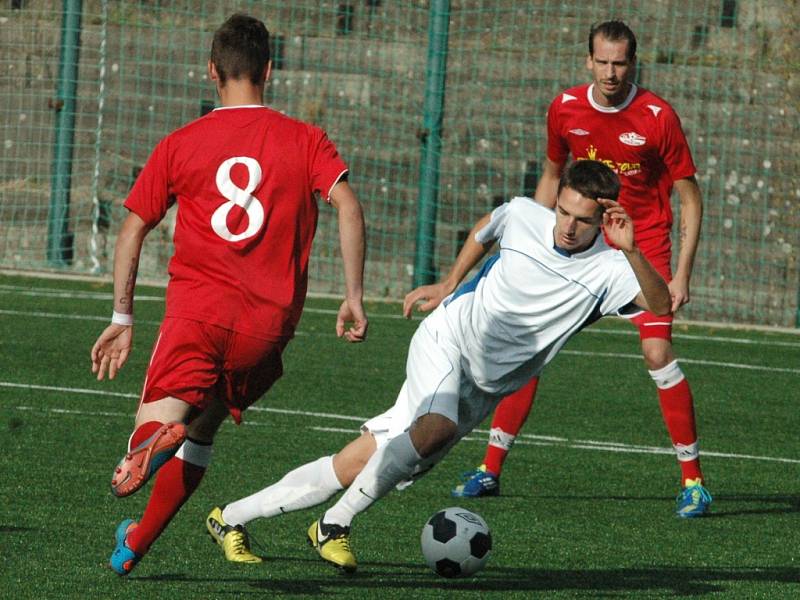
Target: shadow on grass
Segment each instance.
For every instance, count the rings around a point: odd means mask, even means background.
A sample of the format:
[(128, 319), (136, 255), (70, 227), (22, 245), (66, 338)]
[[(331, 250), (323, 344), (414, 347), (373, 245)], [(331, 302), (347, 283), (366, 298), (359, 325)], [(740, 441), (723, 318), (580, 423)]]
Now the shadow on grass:
[[(772, 495), (754, 494), (736, 494), (724, 495), (720, 494), (714, 497), (713, 511), (708, 516), (714, 518), (726, 518), (744, 515), (767, 514), (786, 514), (800, 512), (800, 495), (786, 495), (776, 494)], [(734, 508), (726, 511), (727, 502), (734, 503), (754, 503), (759, 507), (749, 508)]]
[[(724, 518), (743, 515), (760, 514), (787, 514), (800, 512), (800, 495), (776, 494), (714, 494), (711, 512), (703, 518)], [(649, 502), (656, 501), (670, 502), (675, 499), (662, 496), (603, 496), (585, 495), (557, 496), (553, 495), (545, 496), (536, 495), (536, 499), (549, 499), (563, 501), (609, 501), (632, 502), (645, 501)], [(758, 508), (743, 508), (737, 507), (727, 510), (726, 503), (734, 504), (751, 503), (758, 505)]]
[[(368, 562), (362, 564), (357, 574), (349, 575), (333, 572), (328, 575), (309, 573), (301, 579), (282, 579), (276, 576), (261, 580), (235, 577), (200, 577), (176, 574), (131, 578), (143, 582), (219, 583), (223, 588), (216, 591), (225, 595), (224, 585), (236, 584), (252, 587), (261, 594), (267, 590), (273, 593), (321, 595), (330, 593), (333, 587), (340, 593), (362, 594), (371, 597), (386, 589), (400, 590), (514, 592), (544, 592), (569, 591), (600, 594), (667, 592), (674, 595), (693, 596), (727, 592), (730, 583), (782, 583), (799, 585), (800, 579), (800, 568), (679, 568), (568, 570), (523, 569), (519, 568), (489, 568), (478, 577), (460, 580), (439, 578), (418, 565), (407, 563)], [(297, 562), (293, 560), (274, 559), (270, 562)], [(241, 594), (241, 587), (237, 587), (231, 594)]]
[(0, 533), (21, 533), (34, 531), (37, 529), (30, 527), (24, 527), (9, 525), (0, 524)]

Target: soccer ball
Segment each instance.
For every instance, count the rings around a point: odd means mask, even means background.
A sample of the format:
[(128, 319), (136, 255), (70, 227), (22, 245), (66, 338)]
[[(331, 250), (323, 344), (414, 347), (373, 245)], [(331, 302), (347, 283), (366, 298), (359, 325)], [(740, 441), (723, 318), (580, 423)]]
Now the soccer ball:
[(435, 513), (424, 526), (421, 536), (421, 546), (424, 557), (429, 567), (439, 575), (449, 578), (471, 576), (484, 567), (491, 552), (492, 540), (490, 531), (486, 523), (479, 515), (459, 507), (451, 507)]

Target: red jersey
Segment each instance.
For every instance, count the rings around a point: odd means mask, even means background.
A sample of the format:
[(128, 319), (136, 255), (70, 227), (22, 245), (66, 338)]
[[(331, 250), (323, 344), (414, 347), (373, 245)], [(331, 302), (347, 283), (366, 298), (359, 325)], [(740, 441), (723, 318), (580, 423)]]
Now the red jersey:
[(643, 253), (651, 245), (669, 246), (669, 238), (673, 220), (670, 199), (673, 181), (695, 175), (696, 169), (679, 118), (669, 104), (648, 90), (632, 85), (629, 95), (622, 104), (614, 107), (603, 107), (592, 99), (592, 85), (585, 84), (568, 89), (553, 100), (548, 111), (548, 133), (547, 156), (553, 162), (563, 165), (570, 153), (576, 160), (589, 159), (601, 161), (614, 170), (622, 181), (619, 201), (634, 221), (637, 243), (652, 240), (651, 244), (644, 244)]
[(285, 116), (264, 106), (219, 108), (170, 134), (155, 147), (124, 205), (152, 226), (160, 222), (173, 202), (178, 204), (174, 240), (174, 253), (169, 264), (166, 316), (193, 319), (271, 341), (292, 335), (300, 317), (307, 289), (307, 265), (319, 214), (314, 192), (329, 200), (330, 191), (348, 169), (322, 130)]

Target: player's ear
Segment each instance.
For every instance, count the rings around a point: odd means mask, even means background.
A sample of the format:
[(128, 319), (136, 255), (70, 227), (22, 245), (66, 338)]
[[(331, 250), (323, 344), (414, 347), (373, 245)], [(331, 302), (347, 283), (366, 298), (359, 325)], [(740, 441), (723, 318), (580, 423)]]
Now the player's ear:
[(219, 79), (217, 70), (215, 64), (209, 59), (207, 64), (208, 76), (211, 81), (216, 81)]
[(270, 59), (264, 69), (264, 81), (265, 83), (269, 81), (271, 75), (272, 67), (272, 62)]
[(587, 54), (586, 61), (586, 68), (591, 71), (593, 66), (592, 54)]

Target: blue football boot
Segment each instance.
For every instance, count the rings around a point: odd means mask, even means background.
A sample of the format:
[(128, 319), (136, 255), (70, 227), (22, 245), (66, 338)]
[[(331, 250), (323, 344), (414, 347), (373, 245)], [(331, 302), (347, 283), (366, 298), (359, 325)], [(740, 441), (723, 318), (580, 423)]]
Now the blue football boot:
[(712, 502), (712, 497), (706, 488), (702, 485), (702, 481), (699, 479), (687, 479), (684, 483), (684, 487), (678, 495), (676, 499), (676, 513), (678, 517), (685, 518), (695, 518), (704, 516), (708, 513)]
[(126, 545), (127, 534), (139, 524), (131, 519), (126, 519), (120, 523), (116, 530), (116, 546), (110, 558), (109, 563), (110, 568), (120, 576), (126, 576), (136, 566), (143, 556), (135, 552)]
[(500, 486), (499, 477), (486, 469), (486, 466), (482, 464), (476, 469), (462, 475), (462, 483), (454, 488), (451, 492), (452, 497), (471, 497), (498, 496), (500, 493)]

